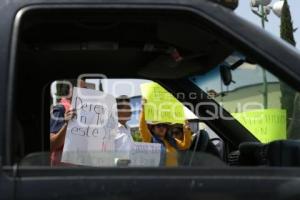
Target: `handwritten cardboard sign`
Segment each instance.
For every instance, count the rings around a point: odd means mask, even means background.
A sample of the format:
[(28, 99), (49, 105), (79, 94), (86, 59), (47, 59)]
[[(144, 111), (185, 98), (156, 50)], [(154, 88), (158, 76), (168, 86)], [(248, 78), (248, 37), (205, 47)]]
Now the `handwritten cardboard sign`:
[(77, 165), (90, 166), (116, 166), (115, 159), (130, 159), (130, 166), (154, 167), (160, 164), (161, 145), (159, 144), (132, 142), (126, 150), (122, 151), (115, 151), (115, 140), (118, 130), (118, 123), (116, 105), (116, 101), (114, 97), (99, 91), (74, 87), (72, 101), (72, 108), (76, 109), (77, 115), (75, 118), (68, 123), (63, 152), (61, 162)]
[(77, 115), (76, 117), (68, 123), (63, 152), (62, 157), (62, 162), (78, 165), (93, 166), (110, 166), (114, 165), (114, 139), (117, 133), (118, 125), (116, 105), (116, 101), (114, 97), (99, 91), (95, 90), (79, 88), (74, 88), (72, 100), (72, 108), (76, 109)]
[(285, 139), (287, 138), (286, 112), (285, 110), (277, 109), (264, 109), (266, 110), (261, 110), (239, 113), (232, 113), (233, 117), (235, 118), (251, 132), (255, 137), (261, 141), (261, 142), (266, 143), (276, 140)]
[(184, 108), (181, 102), (178, 101), (175, 97), (162, 87), (158, 84), (153, 82), (154, 83), (146, 83), (141, 85), (141, 87), (142, 97), (146, 99), (148, 101), (145, 105), (145, 115), (146, 121), (168, 122), (173, 123), (179, 123), (183, 124), (185, 119)]

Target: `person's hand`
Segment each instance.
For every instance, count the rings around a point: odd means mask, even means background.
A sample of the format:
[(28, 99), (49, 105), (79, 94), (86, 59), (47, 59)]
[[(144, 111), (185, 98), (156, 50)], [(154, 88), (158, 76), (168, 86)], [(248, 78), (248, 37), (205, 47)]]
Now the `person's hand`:
[(144, 98), (143, 97), (142, 102), (143, 105), (147, 103), (147, 99)]
[(147, 103), (147, 99), (143, 98), (141, 103), (142, 109), (144, 109), (144, 105)]
[(66, 113), (65, 111), (64, 119), (66, 123), (67, 123), (76, 116), (76, 110), (75, 109), (72, 109), (68, 110)]
[(183, 126), (183, 129), (186, 130), (191, 131), (191, 128), (188, 121), (186, 120)]

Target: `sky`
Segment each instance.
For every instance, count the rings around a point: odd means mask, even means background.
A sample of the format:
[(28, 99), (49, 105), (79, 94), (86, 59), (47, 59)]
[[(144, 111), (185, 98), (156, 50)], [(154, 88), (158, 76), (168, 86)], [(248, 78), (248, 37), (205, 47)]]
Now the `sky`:
[[(261, 22), (260, 18), (253, 13), (252, 12), (250, 6), (250, 0), (239, 0), (239, 5), (235, 12), (236, 14), (249, 21), (259, 26), (261, 26)], [(288, 0), (288, 4), (289, 4), (293, 21), (294, 28), (299, 27), (299, 30), (294, 33), (294, 34), (298, 50), (300, 47), (300, 0)], [(272, 34), (278, 37), (280, 37), (280, 18), (279, 18), (272, 12), (268, 15), (269, 22), (266, 23), (266, 30)], [(269, 5), (271, 5), (280, 0), (272, 0), (271, 4)]]

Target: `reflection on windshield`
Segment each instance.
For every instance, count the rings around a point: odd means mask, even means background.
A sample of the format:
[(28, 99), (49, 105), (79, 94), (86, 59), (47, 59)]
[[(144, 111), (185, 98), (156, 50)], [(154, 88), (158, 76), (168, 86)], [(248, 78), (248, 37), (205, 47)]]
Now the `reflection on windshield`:
[[(229, 69), (237, 60), (245, 58), (241, 54), (235, 53), (233, 55), (228, 57), (224, 62), (205, 74), (197, 76), (191, 77), (190, 80), (204, 91), (211, 97), (221, 105), (229, 112), (256, 137), (261, 141), (265, 143), (279, 139), (296, 138), (300, 138), (299, 133), (296, 133), (297, 126), (295, 122), (300, 120), (297, 116), (299, 112), (297, 107), (293, 106), (293, 102), (297, 102), (297, 93), (287, 85), (281, 81), (274, 75), (264, 70), (259, 65), (246, 62), (244, 62), (236, 68)], [(223, 65), (228, 66), (232, 80), (229, 85), (225, 84), (220, 69)]]

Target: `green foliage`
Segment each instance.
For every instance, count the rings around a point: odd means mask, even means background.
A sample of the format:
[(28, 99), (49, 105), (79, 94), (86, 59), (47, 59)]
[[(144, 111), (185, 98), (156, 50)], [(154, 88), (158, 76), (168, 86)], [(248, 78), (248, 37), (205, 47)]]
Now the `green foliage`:
[(281, 38), (283, 39), (294, 46), (296, 45), (296, 43), (294, 37), (294, 31), (293, 24), (289, 7), (287, 0), (284, 0), (284, 4), (282, 10), (281, 19), (281, 23), (280, 30)]
[[(287, 115), (288, 121), (287, 119), (288, 133), (288, 138), (294, 137), (295, 138), (299, 138), (299, 133), (296, 134), (292, 133), (294, 129), (298, 131), (299, 127), (295, 127), (295, 123), (293, 123), (293, 120), (297, 120), (299, 119), (295, 119), (294, 112), (297, 112), (298, 109), (294, 107), (294, 103), (296, 95), (296, 92), (288, 85), (281, 81), (280, 86), (280, 87), (282, 95), (281, 100), (282, 109), (284, 109), (287, 111)], [(296, 43), (294, 37), (294, 31), (293, 24), (289, 7), (287, 0), (284, 0), (284, 4), (282, 9), (281, 18), (280, 34), (282, 39), (283, 39), (295, 47)]]

